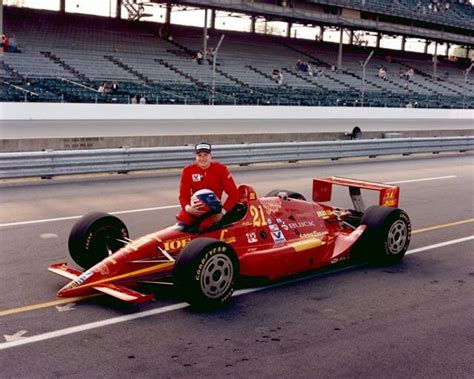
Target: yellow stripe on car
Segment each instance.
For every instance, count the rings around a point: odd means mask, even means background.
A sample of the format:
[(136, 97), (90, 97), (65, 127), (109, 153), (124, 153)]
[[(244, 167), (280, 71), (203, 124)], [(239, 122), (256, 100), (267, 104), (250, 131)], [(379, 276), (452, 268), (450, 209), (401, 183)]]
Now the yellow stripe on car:
[(323, 244), (322, 240), (318, 239), (308, 239), (304, 240), (295, 242), (289, 244), (289, 246), (293, 247), (296, 252), (304, 251), (313, 248), (321, 246)]

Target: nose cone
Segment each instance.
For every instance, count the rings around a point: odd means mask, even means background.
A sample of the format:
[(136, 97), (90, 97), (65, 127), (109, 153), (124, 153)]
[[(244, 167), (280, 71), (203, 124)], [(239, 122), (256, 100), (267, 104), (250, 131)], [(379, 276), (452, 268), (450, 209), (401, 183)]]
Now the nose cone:
[(86, 285), (90, 280), (93, 276), (93, 272), (89, 270), (83, 273), (58, 291), (57, 296), (62, 297), (68, 297), (85, 295), (93, 292), (92, 287)]

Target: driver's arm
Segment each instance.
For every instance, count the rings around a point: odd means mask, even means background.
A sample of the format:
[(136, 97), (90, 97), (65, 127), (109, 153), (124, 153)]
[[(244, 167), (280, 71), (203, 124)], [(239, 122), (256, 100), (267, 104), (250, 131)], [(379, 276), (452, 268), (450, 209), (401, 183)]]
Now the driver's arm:
[(223, 209), (227, 212), (231, 210), (240, 199), (240, 195), (232, 175), (226, 167), (224, 172), (223, 179), (224, 183), (223, 188), (227, 195), (227, 199), (223, 205)]
[(191, 207), (190, 206), (190, 201), (192, 193), (191, 182), (190, 177), (191, 179), (191, 176), (186, 167), (184, 168), (183, 168), (180, 182), (179, 201), (182, 208), (184, 210), (189, 213), (187, 208)]
[(191, 173), (189, 169), (185, 167), (182, 172), (180, 184), (180, 189), (179, 200), (181, 206), (184, 211), (197, 217), (203, 214), (203, 211), (195, 207), (191, 203), (192, 190), (191, 183)]

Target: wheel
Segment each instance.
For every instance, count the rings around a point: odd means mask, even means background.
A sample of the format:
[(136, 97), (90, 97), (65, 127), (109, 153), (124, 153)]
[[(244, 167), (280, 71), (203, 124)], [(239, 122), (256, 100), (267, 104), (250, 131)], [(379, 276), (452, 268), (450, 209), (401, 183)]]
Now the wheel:
[(228, 303), (234, 290), (235, 281), (238, 276), (239, 268), (238, 259), (232, 247), (225, 243), (211, 238), (197, 238), (190, 242), (180, 253), (175, 264), (174, 273), (174, 277), (178, 290), (185, 301), (195, 308), (204, 309), (216, 308)]
[(266, 195), (266, 197), (270, 197), (277, 196), (281, 192), (285, 192), (288, 196), (288, 198), (296, 199), (306, 201), (306, 198), (301, 194), (293, 191), (276, 189), (271, 191)]
[(409, 246), (411, 235), (411, 223), (407, 213), (400, 209), (380, 206), (376, 205), (368, 208), (364, 213), (361, 220), (361, 224), (368, 225), (361, 238), (360, 244), (356, 247), (360, 257), (372, 264), (381, 265), (389, 265), (399, 262), (404, 256)]
[(75, 262), (84, 269), (88, 269), (125, 245), (125, 241), (129, 236), (127, 228), (121, 220), (109, 214), (100, 212), (93, 212), (85, 215), (78, 221), (75, 224), (70, 232), (68, 244), (70, 255)]

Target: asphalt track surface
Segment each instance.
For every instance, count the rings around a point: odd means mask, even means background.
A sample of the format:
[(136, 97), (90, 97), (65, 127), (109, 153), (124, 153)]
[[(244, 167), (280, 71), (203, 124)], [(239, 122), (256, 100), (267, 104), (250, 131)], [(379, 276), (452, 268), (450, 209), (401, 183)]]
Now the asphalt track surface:
[[(154, 302), (133, 307), (103, 296), (67, 303), (59, 302), (54, 293), (67, 282), (45, 270), (50, 263), (69, 260), (67, 253), (67, 235), (78, 216), (92, 210), (119, 212), (134, 238), (172, 223), (176, 211), (179, 171), (150, 173), (6, 182), (0, 183), (0, 376), (5, 378), (98, 377), (104, 378), (185, 377), (273, 377), (456, 378), (474, 378), (474, 227), (474, 155), (458, 154), (390, 159), (354, 160), (274, 166), (233, 168), (236, 181), (250, 183), (262, 195), (275, 188), (293, 189), (309, 197), (312, 177), (334, 175), (399, 184), (401, 188), (401, 207), (410, 215), (414, 232), (409, 253), (399, 265), (380, 268), (363, 266), (343, 267), (271, 286), (238, 292), (228, 308), (211, 313), (196, 313), (183, 304), (172, 290), (153, 289), (158, 299)], [(350, 206), (346, 191), (336, 193), (334, 204)]]
[(254, 119), (234, 120), (50, 120), (34, 121), (22, 120), (16, 121), (4, 120), (0, 125), (0, 137), (3, 139), (93, 137), (158, 136), (208, 135), (236, 134), (241, 135), (252, 135), (264, 132), (269, 134), (288, 133), (329, 133), (351, 132), (354, 126), (358, 125), (363, 132), (384, 132), (395, 131), (400, 132), (418, 130), (422, 131), (445, 130), (452, 129), (454, 123), (456, 129), (473, 130), (473, 124), (471, 119), (456, 120), (446, 119), (382, 119), (378, 120), (359, 118), (349, 119), (283, 119), (261, 120)]

